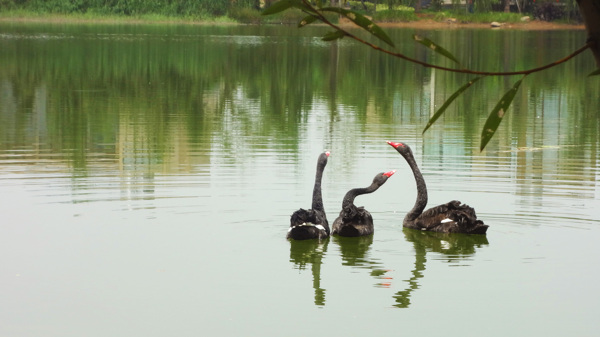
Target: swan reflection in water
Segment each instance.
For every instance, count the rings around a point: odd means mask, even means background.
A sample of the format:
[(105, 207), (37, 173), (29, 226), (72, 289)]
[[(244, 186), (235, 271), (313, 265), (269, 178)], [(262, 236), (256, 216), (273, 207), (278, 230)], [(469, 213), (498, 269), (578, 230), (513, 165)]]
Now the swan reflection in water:
[(372, 235), (357, 237), (332, 236), (334, 242), (339, 245), (342, 261), (342, 265), (371, 270), (370, 271), (370, 275), (378, 280), (377, 287), (389, 287), (391, 283), (387, 281), (388, 277), (386, 273), (392, 270), (386, 268), (382, 262), (377, 259), (370, 257), (368, 253), (373, 242), (373, 233)]
[[(374, 258), (369, 254), (373, 241), (373, 235), (358, 237), (346, 237), (336, 236), (323, 240), (290, 240), (290, 261), (300, 270), (305, 270), (310, 263), (313, 278), (314, 300), (315, 305), (325, 306), (325, 294), (326, 290), (321, 287), (321, 269), (330, 239), (339, 245), (342, 261), (342, 265), (357, 268), (370, 270), (370, 275), (378, 281), (375, 286), (388, 289), (392, 287), (391, 277), (388, 277), (388, 272), (395, 270), (401, 270), (408, 266), (387, 266), (381, 260)], [(476, 253), (476, 250), (489, 244), (487, 236), (483, 235), (473, 235), (456, 233), (452, 234), (425, 231), (403, 228), (403, 233), (407, 241), (412, 243), (414, 248), (415, 260), (410, 272), (411, 276), (405, 281), (409, 284), (405, 289), (397, 291), (392, 296), (395, 302), (394, 307), (406, 308), (410, 306), (412, 292), (419, 288), (419, 279), (424, 277), (427, 260), (427, 253), (430, 252), (442, 254), (443, 261), (457, 265), (461, 265)]]
[(426, 255), (428, 251), (443, 254), (445, 261), (449, 263), (459, 263), (474, 255), (477, 249), (489, 244), (486, 235), (453, 234), (449, 234), (411, 229), (407, 228), (403, 228), (403, 232), (407, 241), (412, 242), (415, 252), (415, 259), (414, 266), (411, 272), (412, 276), (407, 281), (409, 284), (406, 289), (396, 292), (394, 296), (395, 302), (394, 306), (400, 308), (407, 308), (411, 305), (410, 298), (413, 291), (419, 288), (418, 279), (422, 278), (427, 260)]
[(321, 288), (321, 278), (320, 274), (321, 270), (322, 260), (326, 253), (329, 242), (329, 238), (322, 240), (290, 240), (290, 261), (300, 270), (306, 269), (307, 264), (310, 264), (313, 278), (314, 300), (315, 305), (321, 306), (325, 306), (325, 289)]
[(368, 268), (377, 264), (377, 263), (365, 257), (367, 254), (373, 241), (373, 235), (366, 235), (368, 236), (354, 237), (332, 236), (335, 243), (339, 245), (342, 261), (342, 265), (364, 267)]

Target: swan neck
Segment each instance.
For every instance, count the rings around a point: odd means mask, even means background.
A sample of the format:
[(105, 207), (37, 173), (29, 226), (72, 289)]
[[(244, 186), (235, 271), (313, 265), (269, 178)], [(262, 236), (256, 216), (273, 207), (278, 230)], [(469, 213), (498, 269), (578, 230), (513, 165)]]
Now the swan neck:
[(346, 194), (343, 200), (342, 207), (343, 208), (344, 208), (350, 205), (354, 204), (354, 200), (357, 196), (374, 192), (375, 191), (379, 188), (379, 185), (378, 185), (374, 183), (369, 186), (365, 188), (358, 188), (352, 189), (346, 193)]
[(324, 208), (321, 189), (321, 184), (325, 165), (318, 163), (314, 186), (313, 190), (312, 209), (317, 210), (324, 212)]
[(417, 189), (417, 198), (415, 203), (412, 209), (407, 214), (404, 219), (404, 224), (414, 221), (417, 217), (421, 215), (427, 204), (428, 200), (427, 190), (425, 181), (420, 171), (412, 153), (408, 153), (405, 158), (412, 171), (415, 178)]

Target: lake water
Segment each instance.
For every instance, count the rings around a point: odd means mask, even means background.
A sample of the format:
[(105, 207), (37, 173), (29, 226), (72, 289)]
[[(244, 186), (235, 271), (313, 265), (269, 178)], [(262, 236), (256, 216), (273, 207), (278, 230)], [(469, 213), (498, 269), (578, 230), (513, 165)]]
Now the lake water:
[[(472, 77), (429, 70), (384, 56), (345, 39), (334, 44), (320, 41), (324, 28), (271, 26), (208, 27), (204, 26), (0, 24), (0, 294), (0, 335), (5, 336), (357, 336), (361, 335), (472, 336), (596, 336), (598, 332), (600, 212), (600, 107), (598, 79), (585, 77), (596, 68), (588, 52), (568, 63), (525, 79), (506, 118), (485, 151), (479, 152), (480, 131), (495, 103), (519, 78), (486, 78), (475, 84), (425, 135), (421, 133), (431, 113)], [(420, 32), (450, 50), (469, 68), (485, 70), (517, 70), (553, 62), (581, 46), (586, 38), (584, 31), (445, 30)], [(355, 199), (373, 214), (376, 233), (371, 237), (292, 242), (285, 239), (292, 211), (310, 207), (317, 155), (324, 150), (332, 151), (323, 178), (324, 203), (331, 224), (339, 211), (343, 195), (351, 188), (367, 186), (378, 171), (399, 170), (378, 192)], [(411, 145), (428, 185), (431, 206), (457, 199), (469, 204), (490, 227), (486, 236), (442, 236), (402, 229), (402, 218), (417, 198), (414, 180), (403, 158), (384, 141), (401, 141)], [(442, 65), (447, 62), (411, 41), (412, 29), (387, 29), (402, 53)]]

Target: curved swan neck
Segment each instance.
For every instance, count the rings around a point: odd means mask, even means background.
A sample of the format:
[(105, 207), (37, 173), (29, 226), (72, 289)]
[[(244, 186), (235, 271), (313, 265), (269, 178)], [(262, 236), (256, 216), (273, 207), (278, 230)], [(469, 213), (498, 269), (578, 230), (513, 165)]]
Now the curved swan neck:
[(428, 200), (427, 190), (425, 181), (411, 152), (409, 152), (404, 156), (414, 175), (417, 187), (417, 198), (415, 204), (411, 210), (407, 214), (404, 219), (404, 223), (410, 222), (414, 221), (417, 217), (421, 215), (427, 204)]
[(369, 187), (363, 188), (358, 188), (352, 189), (346, 193), (343, 200), (342, 207), (343, 208), (353, 204), (356, 197), (360, 195), (371, 193), (377, 190), (380, 186), (375, 183), (372, 183)]

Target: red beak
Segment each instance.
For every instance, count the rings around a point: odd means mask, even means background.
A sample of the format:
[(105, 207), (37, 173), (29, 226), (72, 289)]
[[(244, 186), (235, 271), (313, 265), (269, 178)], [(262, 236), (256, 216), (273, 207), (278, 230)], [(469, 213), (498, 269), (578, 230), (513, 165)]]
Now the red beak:
[(388, 177), (388, 178), (392, 176), (396, 171), (397, 170), (393, 170), (385, 173), (382, 174), (384, 175)]
[(403, 148), (404, 144), (396, 142), (387, 141), (388, 144), (395, 148), (397, 148), (401, 146), (402, 146)]

